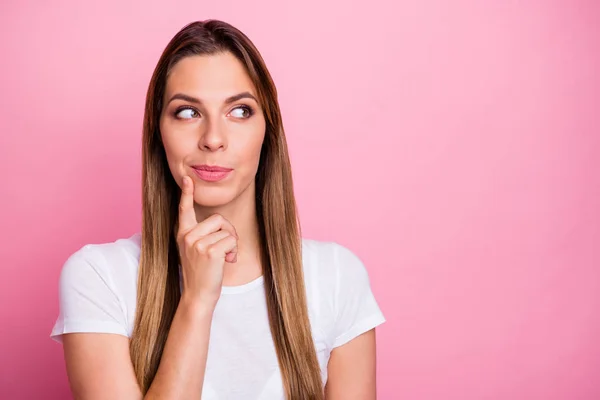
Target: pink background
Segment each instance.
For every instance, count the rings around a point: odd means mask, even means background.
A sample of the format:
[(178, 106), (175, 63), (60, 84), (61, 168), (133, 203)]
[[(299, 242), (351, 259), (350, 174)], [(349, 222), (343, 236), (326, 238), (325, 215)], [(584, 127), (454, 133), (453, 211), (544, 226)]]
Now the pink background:
[(590, 1), (370, 1), (354, 5), (344, 1), (303, 1), (300, 6), (278, 1), (187, 1), (83, 2), (73, 0), (54, 2), (4, 2), (1, 7), (0, 152), (0, 266), (3, 278), (0, 283), (0, 398), (5, 399), (69, 399), (61, 346), (48, 338), (58, 311), (57, 280), (63, 261), (83, 244), (111, 241), (140, 229), (140, 135), (145, 92), (153, 67), (167, 42), (186, 22), (208, 18), (221, 18), (241, 28), (259, 47), (276, 81), (290, 146), (304, 236), (346, 244), (362, 258), (369, 271), (374, 292), (388, 320), (378, 333), (378, 390), (380, 399), (512, 399), (600, 399), (600, 55), (599, 2)]

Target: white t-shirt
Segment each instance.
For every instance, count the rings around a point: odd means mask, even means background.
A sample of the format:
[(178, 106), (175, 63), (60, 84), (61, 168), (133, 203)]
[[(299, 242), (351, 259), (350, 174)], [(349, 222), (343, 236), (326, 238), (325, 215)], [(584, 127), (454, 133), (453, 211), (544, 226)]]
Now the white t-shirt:
[[(274, 345), (270, 331), (262, 277), (244, 285), (224, 287), (213, 314), (206, 369), (202, 395), (203, 400), (247, 399), (267, 400), (284, 398), (283, 386)], [(59, 296), (60, 312), (51, 334), (54, 340), (62, 343), (61, 334), (76, 332), (114, 333), (130, 337), (133, 331), (136, 303), (137, 280), (141, 233), (109, 243), (85, 245), (68, 258), (61, 271), (59, 283)], [(367, 272), (361, 260), (348, 249), (337, 243), (302, 239), (302, 255), (310, 322), (324, 384), (327, 379), (327, 365), (332, 349), (383, 323), (385, 319), (372, 293)]]

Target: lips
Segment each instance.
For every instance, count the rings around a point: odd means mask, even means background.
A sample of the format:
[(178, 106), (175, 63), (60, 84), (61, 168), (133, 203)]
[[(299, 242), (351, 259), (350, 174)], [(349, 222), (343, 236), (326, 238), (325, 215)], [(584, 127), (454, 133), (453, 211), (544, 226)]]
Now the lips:
[(232, 169), (218, 166), (200, 165), (193, 165), (192, 168), (199, 171), (218, 172), (228, 172), (232, 171)]
[(222, 180), (226, 178), (233, 169), (217, 166), (200, 165), (191, 166), (196, 175), (202, 180), (206, 182), (217, 182)]

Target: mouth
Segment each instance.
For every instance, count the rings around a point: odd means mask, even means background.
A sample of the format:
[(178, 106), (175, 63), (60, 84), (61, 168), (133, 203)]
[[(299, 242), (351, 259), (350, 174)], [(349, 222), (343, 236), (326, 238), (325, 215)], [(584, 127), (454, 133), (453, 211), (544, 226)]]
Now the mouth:
[(194, 165), (190, 168), (192, 168), (196, 175), (202, 180), (208, 182), (217, 182), (222, 180), (226, 178), (230, 174), (233, 169), (219, 166), (199, 165)]

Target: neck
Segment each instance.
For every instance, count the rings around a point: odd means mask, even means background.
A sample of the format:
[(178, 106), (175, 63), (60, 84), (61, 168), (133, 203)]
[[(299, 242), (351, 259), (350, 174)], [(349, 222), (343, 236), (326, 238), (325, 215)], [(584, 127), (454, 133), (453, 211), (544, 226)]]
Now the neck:
[(203, 207), (197, 204), (195, 206), (197, 221), (202, 221), (216, 213), (220, 214), (234, 226), (239, 236), (238, 245), (237, 262), (233, 263), (225, 263), (224, 269), (223, 282), (223, 286), (235, 286), (247, 283), (259, 277), (262, 273), (262, 269), (260, 253), (260, 238), (258, 221), (256, 213), (256, 205), (254, 185), (252, 185), (233, 201), (223, 206), (215, 207)]

